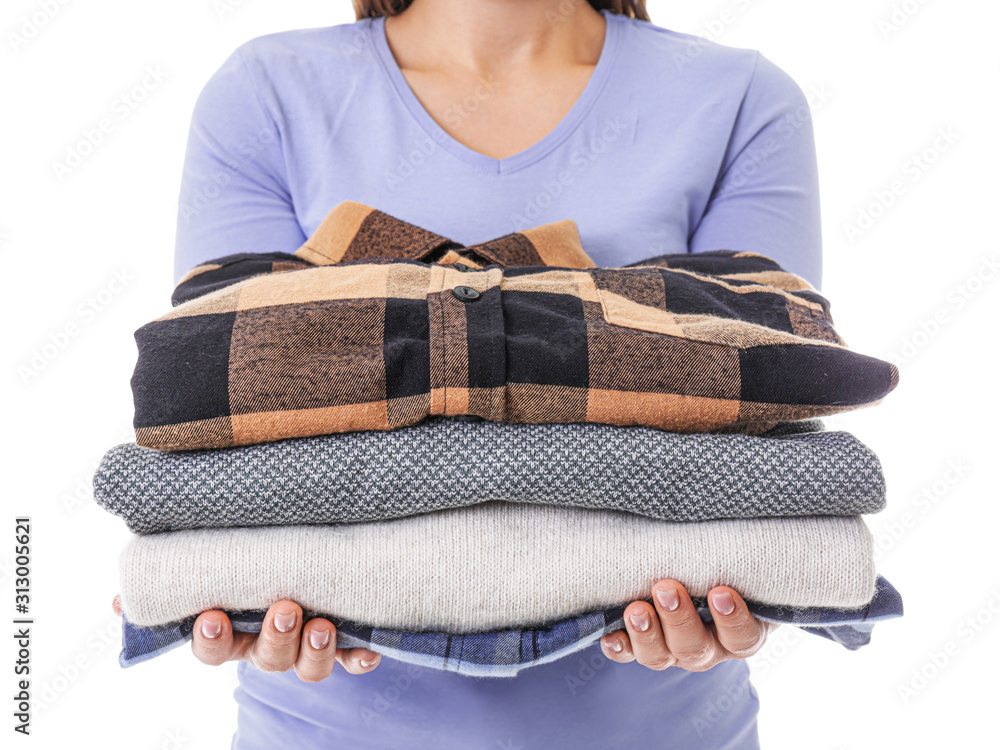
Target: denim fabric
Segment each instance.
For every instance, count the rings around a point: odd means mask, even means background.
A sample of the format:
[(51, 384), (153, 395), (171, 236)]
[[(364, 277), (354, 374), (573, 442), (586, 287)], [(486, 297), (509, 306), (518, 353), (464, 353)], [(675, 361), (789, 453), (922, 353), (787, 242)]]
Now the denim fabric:
[[(524, 668), (550, 662), (586, 648), (605, 634), (624, 627), (623, 613), (628, 603), (606, 610), (590, 613), (545, 627), (456, 635), (434, 632), (403, 632), (329, 618), (337, 626), (337, 647), (364, 647), (401, 662), (478, 677), (513, 677)], [(875, 622), (900, 617), (903, 612), (901, 595), (884, 577), (878, 576), (875, 595), (869, 604), (859, 609), (775, 607), (747, 601), (748, 608), (757, 619), (802, 627), (804, 631), (830, 639), (853, 651), (869, 643)], [(195, 617), (160, 626), (142, 627), (134, 625), (123, 614), (123, 648), (119, 660), (124, 668), (151, 659), (174, 648), (191, 639)], [(235, 631), (259, 632), (265, 613), (262, 609), (228, 613)], [(710, 611), (704, 599), (695, 597), (694, 602), (704, 622), (712, 622)], [(307, 611), (306, 619), (325, 615)]]

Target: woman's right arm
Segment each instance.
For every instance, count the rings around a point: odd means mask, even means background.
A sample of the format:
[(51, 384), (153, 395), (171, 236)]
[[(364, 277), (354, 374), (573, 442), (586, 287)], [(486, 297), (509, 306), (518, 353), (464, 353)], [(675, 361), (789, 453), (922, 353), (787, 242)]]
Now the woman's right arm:
[(237, 49), (207, 81), (194, 105), (185, 153), (179, 196), (174, 268), (175, 284), (190, 269), (205, 261), (235, 253), (294, 252), (306, 238), (297, 218), (288, 181), (285, 151), (288, 147), (288, 132), (274, 98), (261, 95), (270, 91), (268, 82), (252, 75), (254, 56), (250, 45)]
[[(293, 252), (306, 240), (296, 216), (287, 180), (284, 151), (287, 138), (280, 117), (264, 103), (259, 82), (255, 81), (244, 59), (243, 48), (236, 50), (209, 79), (195, 102), (188, 138), (180, 188), (174, 268), (174, 284), (199, 263), (234, 253)], [(195, 622), (192, 646), (194, 655), (205, 664), (216, 665), (231, 661), (247, 661), (267, 672), (283, 672), (293, 668), (303, 681), (315, 682), (328, 677), (337, 661), (350, 673), (365, 673), (377, 667), (380, 657), (370, 650), (336, 648), (336, 627), (326, 619), (316, 618), (305, 623), (300, 605), (288, 600), (274, 603), (267, 612), (260, 634), (233, 631), (229, 618), (221, 610), (202, 613)], [(112, 608), (121, 615), (120, 602), (116, 596)]]
[[(336, 627), (326, 619), (316, 618), (304, 623), (302, 610), (294, 601), (282, 600), (271, 606), (266, 614), (260, 634), (234, 631), (227, 616), (222, 611), (209, 611), (201, 614), (194, 624), (192, 645), (193, 653), (203, 663), (215, 666), (231, 661), (246, 661), (265, 672), (283, 672), (294, 669), (299, 678), (307, 682), (318, 682), (329, 676), (338, 661), (349, 673), (358, 674), (372, 671), (380, 661), (379, 655), (366, 649), (352, 649), (336, 648)], [(115, 596), (112, 606), (117, 615), (121, 615), (120, 597)]]

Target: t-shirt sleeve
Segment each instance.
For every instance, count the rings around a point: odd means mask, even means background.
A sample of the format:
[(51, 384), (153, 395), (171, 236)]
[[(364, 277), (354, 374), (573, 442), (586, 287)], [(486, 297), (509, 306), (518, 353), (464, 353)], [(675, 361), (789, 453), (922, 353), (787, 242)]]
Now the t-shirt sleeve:
[(283, 134), (279, 123), (262, 102), (241, 53), (238, 48), (210, 78), (200, 93), (194, 106), (183, 166), (179, 198), (174, 264), (175, 285), (188, 270), (205, 261), (235, 253), (292, 252), (306, 239), (295, 213), (288, 185), (283, 147)]
[(774, 259), (785, 269), (801, 276), (818, 289), (821, 281), (822, 257), (820, 209), (817, 160), (810, 107), (803, 91), (789, 75), (758, 52), (755, 70), (738, 113), (719, 176), (704, 214), (689, 241), (689, 251), (730, 250), (756, 252)]

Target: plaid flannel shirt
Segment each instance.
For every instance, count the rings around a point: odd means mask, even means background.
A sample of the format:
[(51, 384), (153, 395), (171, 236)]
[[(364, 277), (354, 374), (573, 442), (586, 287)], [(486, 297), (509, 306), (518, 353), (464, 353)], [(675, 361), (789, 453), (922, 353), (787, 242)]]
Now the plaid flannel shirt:
[[(337, 626), (337, 647), (370, 649), (386, 657), (422, 667), (454, 672), (477, 677), (513, 677), (522, 669), (556, 660), (586, 648), (605, 634), (624, 628), (623, 612), (628, 605), (624, 604), (606, 610), (589, 613), (545, 626), (459, 635), (436, 632), (406, 632), (363, 625), (309, 611), (304, 618), (327, 617)], [(899, 617), (903, 614), (902, 598), (890, 582), (879, 575), (873, 599), (864, 608), (852, 609), (780, 607), (747, 601), (748, 609), (757, 619), (800, 627), (803, 631), (829, 639), (852, 651), (869, 643), (874, 624)], [(164, 625), (148, 627), (135, 626), (123, 615), (123, 647), (119, 659), (121, 667), (128, 667), (151, 659), (191, 640), (195, 617)], [(259, 632), (266, 612), (261, 609), (227, 613), (236, 632)], [(713, 622), (711, 613), (704, 598), (692, 598), (704, 623)]]
[(363, 205), (346, 201), (335, 208), (296, 253), (235, 254), (193, 268), (175, 289), (173, 310), (136, 330), (138, 361), (132, 378), (137, 444), (167, 450), (218, 448), (347, 431), (396, 429), (439, 415), (521, 423), (594, 423), (647, 426), (677, 432), (762, 432), (780, 422), (823, 416), (876, 403), (895, 387), (899, 375), (894, 365), (850, 351), (833, 328), (828, 302), (801, 279), (760, 254), (727, 251), (661, 256), (624, 268), (596, 268), (581, 246), (574, 222), (557, 222), (467, 247)]

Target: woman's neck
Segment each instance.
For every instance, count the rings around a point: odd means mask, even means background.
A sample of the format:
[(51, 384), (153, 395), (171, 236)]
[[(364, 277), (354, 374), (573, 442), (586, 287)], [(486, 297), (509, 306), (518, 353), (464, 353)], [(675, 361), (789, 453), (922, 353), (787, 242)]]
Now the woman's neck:
[(605, 19), (585, 0), (415, 0), (403, 13), (386, 19), (386, 34), (400, 67), (413, 70), (458, 69), (468, 74), (485, 76), (515, 67), (533, 68), (554, 66), (595, 65), (600, 55), (605, 31)]

